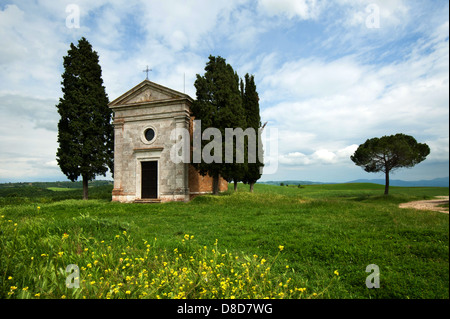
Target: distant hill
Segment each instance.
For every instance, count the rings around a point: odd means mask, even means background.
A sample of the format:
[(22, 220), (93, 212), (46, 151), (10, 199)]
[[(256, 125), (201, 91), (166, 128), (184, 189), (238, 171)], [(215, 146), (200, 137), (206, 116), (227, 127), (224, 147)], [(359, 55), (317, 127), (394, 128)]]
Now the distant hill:
[[(430, 180), (407, 181), (399, 180), (390, 180), (389, 184), (391, 186), (414, 187), (449, 187), (449, 176), (444, 178), (437, 178)], [(385, 179), (357, 179), (359, 180), (350, 181), (346, 183), (372, 183), (385, 185)]]
[(257, 183), (271, 185), (275, 185), (279, 186), (282, 182), (285, 185), (309, 185), (328, 184), (337, 184), (335, 183), (328, 183), (318, 182), (308, 181), (290, 180), (287, 180), (283, 181), (269, 181), (259, 182)]
[[(449, 187), (449, 176), (444, 178), (438, 178), (430, 180), (407, 181), (399, 180), (390, 180), (390, 186), (416, 187)], [(338, 184), (331, 182), (316, 182), (310, 181), (288, 180), (282, 181), (271, 181), (259, 182), (257, 183), (272, 185), (278, 185), (278, 186), (282, 183), (285, 185), (306, 185), (329, 184)], [(384, 185), (386, 181), (383, 179), (360, 179), (347, 182), (345, 183), (372, 183)]]

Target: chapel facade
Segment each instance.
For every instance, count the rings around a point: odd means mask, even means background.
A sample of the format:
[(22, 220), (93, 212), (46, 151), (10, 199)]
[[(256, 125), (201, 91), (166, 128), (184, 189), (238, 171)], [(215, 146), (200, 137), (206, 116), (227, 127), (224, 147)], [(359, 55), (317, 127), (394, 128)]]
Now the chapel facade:
[[(187, 201), (199, 194), (211, 193), (213, 185), (211, 176), (201, 176), (191, 164), (182, 162), (176, 163), (171, 160), (170, 152), (176, 141), (171, 139), (170, 134), (176, 128), (185, 129), (192, 133), (193, 118), (190, 110), (193, 100), (190, 96), (147, 80), (145, 80), (110, 103), (109, 106), (114, 112), (113, 124), (114, 128), (114, 188), (112, 192), (112, 200), (122, 202), (150, 202)], [(229, 187), (225, 179), (219, 178), (219, 191), (225, 191)]]

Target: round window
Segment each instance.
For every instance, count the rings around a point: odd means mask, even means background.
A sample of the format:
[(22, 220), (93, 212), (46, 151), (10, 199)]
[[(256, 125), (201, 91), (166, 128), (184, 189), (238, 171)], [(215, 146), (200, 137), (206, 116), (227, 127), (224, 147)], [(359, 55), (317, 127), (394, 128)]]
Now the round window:
[(147, 141), (149, 141), (149, 142), (153, 140), (155, 136), (155, 132), (152, 128), (148, 128), (145, 132), (144, 134)]

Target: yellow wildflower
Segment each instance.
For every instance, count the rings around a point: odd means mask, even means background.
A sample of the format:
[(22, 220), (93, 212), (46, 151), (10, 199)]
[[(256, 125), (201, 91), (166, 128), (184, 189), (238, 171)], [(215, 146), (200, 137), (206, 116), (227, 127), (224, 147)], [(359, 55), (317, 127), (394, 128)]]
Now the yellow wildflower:
[(335, 270), (334, 273), (336, 276), (339, 276), (339, 274), (338, 270)]
[(282, 250), (283, 252), (284, 246), (281, 245), (278, 247), (281, 253)]

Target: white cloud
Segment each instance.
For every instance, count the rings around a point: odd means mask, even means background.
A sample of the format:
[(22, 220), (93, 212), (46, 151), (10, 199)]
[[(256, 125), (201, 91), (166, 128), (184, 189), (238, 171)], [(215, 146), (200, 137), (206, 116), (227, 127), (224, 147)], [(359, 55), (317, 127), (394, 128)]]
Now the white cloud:
[[(279, 70), (272, 74), (265, 77), (261, 84), (267, 89), (262, 97), (269, 100), (279, 98), (280, 96), (284, 97), (294, 98), (298, 100), (310, 99), (319, 97), (341, 95), (348, 95), (351, 93), (360, 93), (353, 90), (356, 85), (360, 91), (364, 87), (364, 94), (370, 93), (380, 89), (379, 84), (370, 77), (370, 68), (358, 64), (350, 56), (329, 62), (318, 59), (302, 59), (295, 61), (286, 62)], [(362, 79), (366, 83), (360, 83)]]
[(57, 145), (56, 140), (57, 132), (34, 127), (34, 124), (26, 117), (4, 117), (5, 121), (0, 129), (0, 179), (14, 179), (29, 180), (38, 177), (54, 177), (59, 176), (59, 179), (64, 179), (59, 167), (50, 164), (49, 162), (55, 161)]
[(307, 165), (312, 163), (311, 159), (308, 158), (308, 156), (300, 152), (294, 152), (292, 153), (287, 153), (289, 154), (279, 156), (279, 160), (280, 164), (295, 165)]
[(0, 38), (5, 41), (4, 44), (8, 43), (8, 45), (2, 45), (0, 48), (0, 53), (2, 64), (10, 63), (16, 60), (22, 59), (26, 57), (27, 51), (26, 47), (19, 43), (15, 40), (22, 35), (19, 32), (10, 26), (18, 22), (23, 24), (24, 18), (24, 12), (20, 10), (17, 6), (13, 5), (6, 5), (3, 11), (0, 10)]
[[(18, 87), (26, 88), (28, 94), (35, 94), (38, 96), (45, 97), (50, 93), (54, 93), (59, 86), (60, 79), (57, 71), (62, 62), (63, 44), (58, 35), (57, 23), (38, 14), (28, 11), (16, 5), (6, 5), (3, 10), (0, 7), (0, 41), (4, 44), (0, 50), (0, 69), (1, 67), (0, 80), (2, 83), (1, 91), (17, 91)], [(37, 90), (34, 83), (39, 83), (39, 87)]]
[(172, 50), (176, 51), (186, 46), (187, 47), (194, 50), (209, 45), (211, 39), (221, 32), (220, 27), (223, 21), (227, 20), (233, 9), (238, 5), (244, 2), (242, 0), (224, 1), (215, 1), (201, 0), (185, 1), (170, 0), (161, 2), (143, 1), (141, 4), (143, 9), (142, 13), (139, 17), (139, 23), (146, 31), (147, 35), (147, 39), (161, 39), (161, 43), (168, 46)]
[(24, 125), (25, 121), (29, 125), (28, 129), (40, 129), (42, 128), (53, 132), (57, 132), (57, 123), (59, 118), (56, 110), (57, 99), (35, 97), (21, 94), (0, 94), (0, 111), (2, 114), (2, 119), (6, 122), (16, 124), (8, 131), (9, 135), (14, 135), (19, 128)]
[(312, 158), (317, 162), (317, 161), (329, 164), (330, 163), (335, 163), (336, 159), (336, 154), (335, 154), (332, 152), (325, 149), (320, 149), (318, 150), (312, 154)]
[(316, 165), (339, 164), (348, 163), (350, 157), (356, 150), (358, 146), (354, 144), (334, 151), (326, 149), (319, 149), (308, 155), (301, 152), (293, 152), (286, 154), (280, 155), (279, 160), (280, 164), (283, 164), (291, 166), (301, 166)]
[(320, 1), (314, 0), (258, 0), (258, 8), (263, 11), (270, 16), (279, 15), (287, 17), (288, 19), (292, 19), (293, 17), (297, 17), (303, 20), (313, 19), (317, 18), (320, 12)]
[(422, 143), (426, 143), (430, 148), (430, 153), (428, 157), (427, 156), (428, 161), (445, 163), (449, 158), (449, 138), (447, 137), (442, 137), (444, 138), (439, 138), (432, 140), (419, 141)]

